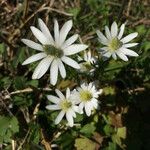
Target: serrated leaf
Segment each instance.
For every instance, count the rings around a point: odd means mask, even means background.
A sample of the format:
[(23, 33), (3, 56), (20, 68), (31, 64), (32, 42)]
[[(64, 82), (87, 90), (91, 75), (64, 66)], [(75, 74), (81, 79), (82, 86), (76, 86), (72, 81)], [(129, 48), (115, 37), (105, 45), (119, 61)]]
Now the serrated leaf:
[(94, 132), (96, 128), (94, 124), (87, 124), (81, 128), (80, 132), (88, 136), (92, 135)]

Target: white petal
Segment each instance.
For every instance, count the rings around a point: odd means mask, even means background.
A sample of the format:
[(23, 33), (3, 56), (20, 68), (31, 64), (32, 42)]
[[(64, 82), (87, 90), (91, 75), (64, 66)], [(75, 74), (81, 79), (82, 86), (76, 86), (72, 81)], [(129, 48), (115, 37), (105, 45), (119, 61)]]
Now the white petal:
[(127, 56), (120, 51), (116, 51), (116, 53), (122, 60), (127, 61), (128, 61), (128, 60)]
[(126, 55), (135, 57), (139, 56), (137, 53), (129, 49), (123, 48), (119, 49), (122, 50), (120, 51)]
[(77, 39), (78, 38), (78, 34), (76, 34), (70, 37), (70, 38), (65, 41), (61, 47), (63, 49), (67, 48), (69, 46), (74, 43)]
[(34, 35), (39, 41), (40, 42), (44, 45), (46, 44), (50, 44), (50, 43), (43, 33), (38, 29), (33, 26), (30, 27), (32, 32)]
[(109, 26), (105, 26), (105, 34), (106, 36), (110, 41), (111, 37), (112, 39), (110, 31), (108, 27)]
[(55, 124), (57, 124), (61, 121), (65, 114), (64, 110), (63, 112), (62, 110), (58, 115), (56, 119), (55, 120)]
[(80, 67), (78, 63), (72, 59), (68, 57), (64, 56), (61, 58), (63, 62), (72, 67), (76, 69), (80, 69)]
[(68, 34), (72, 27), (72, 20), (70, 20), (66, 22), (63, 26), (60, 31), (59, 40), (59, 45), (61, 46), (64, 42)]
[(54, 23), (54, 36), (57, 47), (59, 44), (59, 27), (58, 22), (55, 18)]
[(91, 104), (87, 102), (86, 104), (85, 102), (85, 111), (87, 116), (90, 116), (91, 114)]
[(75, 54), (80, 52), (86, 49), (88, 46), (84, 44), (74, 44), (64, 49), (64, 54), (67, 56)]
[(122, 24), (120, 28), (120, 31), (118, 35), (118, 39), (121, 39), (123, 35), (125, 27), (125, 24)]
[(61, 100), (57, 97), (52, 95), (47, 95), (47, 99), (52, 102), (56, 104), (58, 104), (60, 101)]
[(96, 32), (99, 38), (99, 40), (102, 44), (107, 45), (108, 43), (108, 39), (102, 34), (104, 33), (101, 33), (98, 29)]
[(113, 22), (112, 26), (111, 24), (111, 35), (112, 37), (116, 37), (118, 33), (118, 27), (116, 22)]
[(73, 127), (74, 121), (73, 122), (73, 117), (70, 112), (67, 112), (66, 114), (66, 118), (70, 127)]
[(55, 91), (61, 100), (64, 100), (65, 98), (65, 97), (60, 90), (56, 89)]
[(64, 65), (61, 60), (60, 60), (58, 64), (58, 69), (59, 67), (60, 74), (62, 77), (63, 78), (67, 77), (66, 76), (66, 70), (64, 66)]
[(48, 38), (51, 44), (54, 44), (54, 41), (52, 36), (48, 28), (44, 22), (39, 18), (38, 20), (39, 26), (44, 35)]
[(130, 48), (128, 47), (133, 47), (139, 44), (137, 43), (130, 43), (128, 44), (124, 44), (123, 47)]
[(47, 56), (46, 54), (42, 52), (43, 53), (39, 53), (32, 56), (25, 60), (22, 64), (23, 65), (25, 65), (39, 60)]
[(32, 76), (32, 79), (39, 79), (40, 78), (45, 74), (49, 67), (53, 59), (52, 57), (47, 57), (45, 58), (39, 63), (34, 72)]
[(109, 51), (105, 53), (101, 56), (105, 57), (110, 58), (111, 54), (112, 55)]
[(46, 109), (51, 110), (60, 110), (61, 109), (59, 105), (48, 105), (47, 104)]
[(133, 33), (132, 33), (122, 39), (121, 38), (121, 42), (126, 43), (130, 41), (135, 38), (138, 34), (137, 32)]
[(67, 88), (66, 93), (66, 98), (68, 99), (70, 96), (70, 90), (71, 89)]
[(22, 39), (21, 41), (25, 44), (31, 48), (36, 50), (43, 51), (43, 49), (42, 45), (39, 44), (27, 39)]
[(115, 61), (117, 58), (116, 54), (114, 53), (112, 53), (112, 56)]
[(58, 62), (55, 58), (51, 65), (50, 70), (50, 83), (53, 85), (55, 85), (57, 81), (58, 75)]

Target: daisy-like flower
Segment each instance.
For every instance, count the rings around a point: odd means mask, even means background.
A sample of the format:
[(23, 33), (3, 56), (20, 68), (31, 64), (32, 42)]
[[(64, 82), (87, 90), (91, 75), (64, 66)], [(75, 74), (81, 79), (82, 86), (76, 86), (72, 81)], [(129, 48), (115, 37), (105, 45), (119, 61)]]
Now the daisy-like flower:
[(106, 36), (104, 36), (98, 29), (96, 32), (99, 38), (100, 43), (101, 43), (106, 46), (100, 49), (102, 56), (108, 58), (112, 56), (116, 61), (118, 55), (122, 60), (127, 61), (129, 61), (128, 60), (127, 56), (131, 56), (136, 57), (139, 55), (137, 53), (129, 49), (129, 48), (137, 45), (139, 43), (127, 43), (129, 42), (137, 36), (138, 34), (137, 32), (133, 33), (132, 33), (128, 35), (123, 38), (122, 37), (124, 32), (125, 24), (122, 24), (120, 28), (120, 31), (117, 30), (119, 30), (116, 22), (113, 22), (112, 26), (111, 24), (111, 30), (109, 30), (108, 26), (105, 26), (105, 32)]
[(97, 58), (93, 56), (92, 57), (91, 51), (87, 51), (89, 52), (84, 52), (84, 56), (82, 60), (82, 58), (78, 58), (81, 60), (79, 61), (85, 61), (80, 63), (79, 62), (80, 67), (80, 71), (82, 72), (86, 72), (89, 71), (91, 73), (95, 70), (93, 66), (96, 62), (97, 60)]
[(80, 104), (79, 105), (80, 110), (83, 111), (83, 109), (85, 109), (86, 115), (89, 116), (91, 115), (92, 110), (97, 109), (98, 107), (98, 103), (99, 103), (97, 99), (99, 95), (100, 94), (102, 93), (102, 89), (101, 89), (98, 91), (97, 91), (95, 86), (94, 83), (92, 83), (92, 82), (88, 84), (86, 83), (81, 84), (81, 86), (77, 88), (77, 90), (78, 91), (74, 92), (74, 97), (76, 97), (77, 101), (78, 99)]
[(55, 104), (49, 105), (48, 105), (45, 107), (49, 110), (60, 110), (60, 112), (55, 120), (55, 124), (59, 124), (59, 123), (65, 115), (66, 117), (66, 118), (70, 127), (72, 127), (74, 124), (73, 118), (77, 117), (76, 116), (76, 112), (80, 113), (79, 107), (75, 104), (79, 103), (74, 99), (73, 98), (72, 100), (73, 96), (71, 93), (69, 88), (67, 88), (66, 92), (66, 96), (64, 96), (57, 88), (55, 91), (58, 96), (58, 97), (52, 95), (48, 95), (47, 97), (49, 101), (50, 101)]
[(76, 34), (72, 36), (66, 40), (66, 38), (68, 34), (72, 27), (72, 20), (67, 21), (62, 27), (59, 31), (59, 26), (57, 20), (54, 20), (54, 39), (52, 36), (49, 30), (45, 24), (41, 19), (38, 19), (39, 26), (40, 30), (32, 26), (31, 25), (31, 30), (34, 35), (38, 40), (40, 44), (27, 39), (22, 39), (22, 42), (31, 48), (41, 52), (32, 56), (23, 62), (23, 66), (24, 65), (40, 60), (42, 60), (41, 61), (36, 68), (32, 76), (32, 79), (38, 79), (42, 77), (47, 71), (50, 66), (50, 84), (55, 85), (57, 81), (58, 75), (58, 70), (63, 79), (66, 77), (66, 71), (64, 65), (64, 63), (76, 69), (79, 69), (80, 67), (78, 63), (69, 57), (70, 56), (86, 49), (89, 46), (82, 44), (73, 44), (77, 39), (78, 38), (78, 34)]

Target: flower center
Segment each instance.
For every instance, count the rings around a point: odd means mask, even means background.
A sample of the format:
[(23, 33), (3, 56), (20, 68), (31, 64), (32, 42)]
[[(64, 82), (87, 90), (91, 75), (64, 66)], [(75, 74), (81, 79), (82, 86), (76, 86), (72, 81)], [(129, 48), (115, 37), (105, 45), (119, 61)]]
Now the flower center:
[(62, 50), (51, 45), (44, 45), (43, 48), (47, 55), (49, 55), (60, 58), (64, 55), (62, 54), (64, 54)]
[(92, 97), (92, 93), (87, 90), (83, 90), (81, 91), (80, 92), (80, 98), (81, 100), (87, 102), (85, 101), (90, 101), (93, 96)]
[(117, 39), (119, 38), (114, 37), (116, 38), (113, 38), (110, 42), (108, 46), (111, 51), (114, 51), (120, 48), (123, 44), (120, 40)]
[(62, 110), (67, 111), (72, 105), (72, 103), (66, 99), (64, 100), (60, 103), (60, 108), (61, 106)]

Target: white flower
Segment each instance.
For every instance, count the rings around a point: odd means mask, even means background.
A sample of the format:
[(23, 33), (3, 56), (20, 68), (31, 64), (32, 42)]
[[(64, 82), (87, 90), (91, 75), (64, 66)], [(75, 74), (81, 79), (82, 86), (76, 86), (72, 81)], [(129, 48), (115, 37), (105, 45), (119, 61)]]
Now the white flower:
[(57, 93), (58, 97), (52, 95), (48, 95), (47, 97), (50, 102), (55, 103), (52, 105), (48, 105), (45, 107), (49, 110), (60, 110), (60, 112), (55, 120), (55, 124), (57, 124), (61, 121), (64, 116), (66, 116), (66, 118), (70, 127), (72, 127), (74, 124), (73, 118), (77, 117), (76, 116), (76, 112), (80, 113), (79, 107), (75, 104), (79, 103), (75, 100), (71, 98), (73, 98), (73, 95), (71, 93), (69, 88), (67, 88), (66, 92), (66, 96), (65, 96), (57, 89), (54, 91)]
[(91, 51), (87, 51), (89, 52), (84, 52), (84, 59), (80, 58), (79, 57), (80, 61), (85, 61), (80, 63), (79, 62), (80, 67), (80, 71), (83, 72), (88, 72), (89, 71), (91, 73), (95, 70), (93, 65), (96, 63), (97, 59), (96, 57), (92, 56)]
[(98, 107), (98, 101), (97, 99), (99, 95), (100, 94), (102, 93), (102, 89), (101, 89), (98, 91), (97, 91), (95, 86), (94, 83), (88, 83), (90, 84), (85, 83), (81, 84), (81, 87), (78, 87), (76, 92), (74, 92), (74, 97), (76, 97), (77, 101), (78, 99), (80, 103), (79, 106), (80, 110), (84, 111), (83, 110), (84, 107), (87, 116), (90, 116), (91, 115), (91, 111), (94, 109), (97, 109)]
[(34, 50), (40, 51), (39, 53), (32, 56), (23, 62), (23, 66), (24, 65), (40, 60), (42, 60), (41, 61), (36, 68), (32, 76), (32, 79), (38, 79), (42, 77), (47, 71), (50, 66), (50, 81), (52, 85), (55, 85), (57, 81), (58, 75), (58, 69), (63, 79), (64, 78), (66, 77), (66, 71), (63, 63), (64, 63), (76, 69), (79, 69), (80, 67), (78, 63), (69, 57), (70, 56), (86, 49), (89, 46), (82, 44), (72, 44), (77, 40), (78, 36), (77, 33), (66, 40), (66, 38), (68, 34), (72, 27), (72, 20), (67, 21), (62, 27), (59, 31), (59, 26), (57, 20), (54, 20), (54, 39), (52, 36), (49, 30), (45, 24), (41, 19), (38, 19), (40, 30), (32, 26), (31, 25), (31, 30), (40, 43), (41, 44), (39, 44), (27, 39), (22, 39), (22, 42), (31, 48), (36, 49)]
[(120, 28), (120, 31), (118, 31), (118, 27), (116, 23), (117, 22), (113, 22), (113, 24), (111, 26), (111, 30), (109, 30), (108, 26), (105, 26), (105, 32), (106, 36), (104, 36), (98, 29), (96, 32), (99, 38), (100, 43), (101, 43), (106, 46), (100, 49), (102, 56), (108, 58), (112, 56), (116, 61), (117, 57), (116, 55), (118, 55), (122, 60), (127, 61), (128, 61), (127, 55), (128, 56), (132, 56), (137, 57), (138, 55), (137, 53), (127, 48), (129, 48), (137, 45), (139, 43), (127, 43), (130, 41), (135, 38), (138, 34), (137, 32), (133, 33), (132, 33), (128, 35), (123, 38), (122, 37), (124, 32), (125, 24), (122, 24)]

